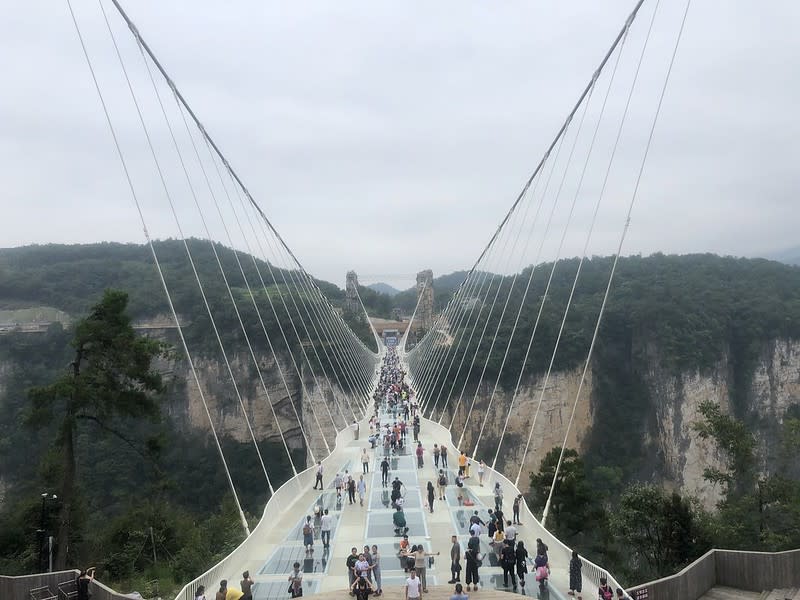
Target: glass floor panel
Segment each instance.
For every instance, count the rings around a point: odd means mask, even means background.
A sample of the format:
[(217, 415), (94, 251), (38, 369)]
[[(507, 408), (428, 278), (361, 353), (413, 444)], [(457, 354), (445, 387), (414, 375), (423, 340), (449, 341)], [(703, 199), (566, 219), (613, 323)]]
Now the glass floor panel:
[[(373, 488), (370, 497), (372, 509), (391, 509), (391, 488)], [(419, 493), (415, 489), (408, 490), (403, 497), (405, 502), (404, 509), (417, 509), (421, 508), (422, 504)]]
[[(287, 571), (286, 576), (287, 580), (279, 582), (258, 582), (253, 585), (252, 592), (254, 600), (285, 600), (290, 597), (288, 591), (288, 580), (289, 572)], [(302, 585), (304, 595), (317, 593), (319, 586), (319, 581), (304, 581)]]
[[(392, 519), (393, 512), (373, 512), (368, 515), (366, 536), (368, 539), (386, 537), (391, 537), (396, 536)], [(426, 532), (422, 512), (408, 511), (404, 511), (407, 525), (409, 529), (409, 536), (424, 536)]]
[(329, 561), (329, 551), (324, 551), (320, 548), (315, 553), (307, 554), (302, 546), (283, 546), (276, 549), (265, 565), (259, 570), (259, 574), (263, 575), (278, 574), (276, 575), (287, 574), (293, 569), (294, 562), (299, 562), (304, 573), (327, 573), (327, 568)]

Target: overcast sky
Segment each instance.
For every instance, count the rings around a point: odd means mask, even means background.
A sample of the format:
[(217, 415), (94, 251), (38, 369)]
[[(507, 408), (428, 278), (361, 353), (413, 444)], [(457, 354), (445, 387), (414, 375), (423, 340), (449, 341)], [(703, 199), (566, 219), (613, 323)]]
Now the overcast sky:
[[(364, 283), (382, 280), (406, 288), (418, 270), (431, 267), (437, 275), (470, 266), (516, 196), (634, 4), (633, 0), (517, 2), (269, 2), (258, 0), (128, 1), (124, 5), (251, 191), (306, 268), (315, 275), (343, 285), (346, 270), (355, 269)], [(800, 92), (800, 4), (794, 0), (757, 1), (697, 0), (692, 5), (641, 186), (624, 253), (711, 251), (739, 255), (762, 255), (798, 245), (799, 123), (796, 113)], [(144, 241), (64, 0), (27, 0), (6, 5), (0, 24), (0, 182), (0, 247), (52, 242)], [(650, 70), (642, 75), (641, 120), (632, 120), (629, 148), (620, 151), (621, 179), (632, 184), (654, 103), (677, 28), (684, 2), (664, 1), (656, 21)], [(95, 0), (73, 0), (101, 79), (112, 101), (125, 92)], [(614, 191), (607, 224), (599, 227), (597, 253), (613, 248), (628, 198)], [(131, 108), (114, 112), (122, 138), (137, 136), (136, 116)], [(151, 225), (156, 236), (174, 235), (165, 214), (154, 211)], [(654, 2), (648, 1), (634, 34), (642, 39)], [(143, 169), (137, 181), (155, 196), (159, 188)], [(621, 61), (621, 82), (633, 73), (633, 62)], [(122, 52), (135, 59), (135, 48), (127, 35)], [(124, 32), (117, 14), (111, 14), (116, 32)], [(148, 159), (132, 149), (131, 162)], [(611, 101), (621, 111), (624, 93)], [(169, 144), (164, 133), (156, 143)]]

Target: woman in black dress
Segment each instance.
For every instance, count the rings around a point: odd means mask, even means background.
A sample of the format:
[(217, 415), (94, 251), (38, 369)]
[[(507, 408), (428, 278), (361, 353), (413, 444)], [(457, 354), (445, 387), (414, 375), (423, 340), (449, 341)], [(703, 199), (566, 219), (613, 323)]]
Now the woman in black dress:
[(427, 497), (429, 509), (431, 513), (433, 513), (434, 499), (434, 487), (431, 481), (428, 481), (427, 486)]
[(89, 600), (90, 596), (89, 590), (91, 582), (93, 581), (95, 574), (95, 566), (88, 569), (81, 571), (79, 575), (76, 579), (77, 595), (77, 600)]

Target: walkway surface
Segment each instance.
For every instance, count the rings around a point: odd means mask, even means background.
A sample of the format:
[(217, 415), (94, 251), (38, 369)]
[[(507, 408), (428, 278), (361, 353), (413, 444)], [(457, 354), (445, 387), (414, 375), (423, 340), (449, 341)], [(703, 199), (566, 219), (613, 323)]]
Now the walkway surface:
[[(262, 542), (250, 549), (246, 560), (240, 560), (235, 571), (229, 563), (224, 574), (232, 585), (247, 568), (255, 582), (253, 592), (255, 600), (286, 599), (289, 574), (295, 561), (299, 562), (304, 573), (303, 582), (304, 595), (333, 593), (338, 599), (347, 597), (348, 578), (345, 560), (353, 547), (363, 550), (364, 544), (377, 545), (379, 549), (384, 594), (388, 598), (401, 597), (406, 576), (398, 557), (400, 537), (394, 534), (390, 497), (391, 487), (382, 487), (379, 467), (384, 451), (381, 446), (373, 450), (365, 439), (355, 440), (351, 431), (339, 435), (337, 447), (325, 462), (324, 490), (297, 489), (289, 506), (283, 507), (278, 522), (267, 523), (268, 531), (261, 533)], [(427, 577), (430, 594), (425, 594), (425, 600), (452, 593), (453, 586), (449, 585), (451, 536), (457, 534), (463, 553), (468, 539), (469, 518), (476, 509), (483, 520), (488, 521), (487, 509), (495, 506), (488, 477), (483, 487), (479, 485), (474, 470), (461, 490), (454, 485), (457, 469), (457, 454), (450, 440), (434, 439), (426, 430), (427, 420), (423, 419), (420, 436), (425, 452), (423, 469), (418, 469), (408, 444), (396, 454), (390, 454), (390, 481), (399, 476), (405, 487), (405, 511), (410, 545), (422, 544), (427, 552), (437, 553), (428, 569)], [(425, 488), (428, 481), (436, 485), (437, 473), (430, 450), (434, 444), (448, 443), (449, 450), (447, 501), (435, 500), (432, 513), (427, 506)], [(334, 516), (330, 548), (323, 550), (317, 521), (314, 533), (314, 551), (308, 554), (303, 547), (302, 524), (308, 514), (313, 516), (315, 505), (327, 510)], [(512, 591), (504, 586), (501, 568), (485, 534), (480, 537), (484, 566), (480, 568), (481, 589), (473, 596), (485, 596), (484, 592), (491, 590)], [(349, 504), (345, 494), (338, 499), (332, 482), (337, 471), (343, 474), (347, 470), (357, 478), (362, 474), (368, 485), (364, 506)], [(540, 588), (531, 575), (518, 593), (543, 599), (567, 597), (564, 590), (557, 591), (554, 587)], [(535, 534), (527, 535), (525, 524), (518, 526), (518, 536), (529, 549), (535, 549)], [(510, 515), (515, 490), (505, 489), (504, 513)], [(363, 474), (360, 456), (363, 448), (369, 448), (369, 473)], [(551, 579), (556, 580), (557, 571), (565, 582), (567, 574), (563, 566), (555, 568)], [(460, 506), (458, 494), (473, 501), (474, 506)], [(367, 423), (361, 422), (361, 432), (369, 431)], [(380, 416), (383, 423), (392, 417), (384, 413)]]

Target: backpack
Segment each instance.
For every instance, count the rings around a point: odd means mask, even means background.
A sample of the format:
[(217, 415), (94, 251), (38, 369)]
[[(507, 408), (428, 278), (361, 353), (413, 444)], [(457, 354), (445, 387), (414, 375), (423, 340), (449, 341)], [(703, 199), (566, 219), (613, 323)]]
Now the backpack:
[(601, 595), (604, 600), (612, 600), (613, 596), (613, 593), (610, 587), (608, 587), (605, 590), (601, 589), (599, 590)]
[(445, 475), (441, 475), (438, 482), (440, 486), (446, 486), (447, 482), (446, 476)]
[(536, 581), (544, 581), (548, 578), (549, 574), (546, 566), (541, 566), (536, 569)]
[(311, 527), (309, 523), (305, 523), (303, 527), (302, 531), (304, 535), (308, 535), (312, 533), (312, 531)]

